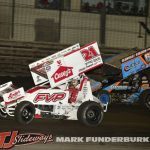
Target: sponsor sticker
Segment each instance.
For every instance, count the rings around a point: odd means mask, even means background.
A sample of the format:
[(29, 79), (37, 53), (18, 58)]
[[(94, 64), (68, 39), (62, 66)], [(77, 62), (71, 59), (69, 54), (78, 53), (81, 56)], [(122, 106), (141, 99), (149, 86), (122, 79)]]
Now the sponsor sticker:
[(3, 95), (3, 98), (5, 102), (10, 102), (16, 100), (25, 96), (25, 93), (23, 87), (18, 89), (17, 89)]
[(50, 95), (49, 93), (41, 93), (37, 94), (37, 95), (34, 100), (34, 103), (38, 103), (40, 101), (44, 101), (48, 103), (51, 102), (61, 101), (61, 100), (65, 99), (66, 95), (66, 93), (62, 92), (58, 93), (54, 93)]

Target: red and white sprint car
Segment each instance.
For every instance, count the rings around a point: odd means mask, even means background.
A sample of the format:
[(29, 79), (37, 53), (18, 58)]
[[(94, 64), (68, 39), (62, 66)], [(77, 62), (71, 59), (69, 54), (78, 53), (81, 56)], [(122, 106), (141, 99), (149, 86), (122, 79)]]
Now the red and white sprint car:
[(89, 79), (84, 73), (90, 70), (100, 66), (103, 64), (102, 60), (97, 43), (94, 42), (80, 48), (79, 44), (74, 45), (68, 48), (57, 53), (42, 59), (29, 65), (30, 70), (34, 81), (36, 86), (26, 91), (24, 91), (23, 87), (19, 88), (15, 88), (11, 82), (6, 83), (0, 86), (0, 117), (5, 118), (8, 116), (16, 117), (15, 118), (18, 122), (22, 124), (28, 124), (35, 118), (50, 118), (59, 119), (78, 120), (84, 124), (90, 126), (98, 126), (101, 122), (103, 118), (103, 110), (104, 106), (92, 93)]

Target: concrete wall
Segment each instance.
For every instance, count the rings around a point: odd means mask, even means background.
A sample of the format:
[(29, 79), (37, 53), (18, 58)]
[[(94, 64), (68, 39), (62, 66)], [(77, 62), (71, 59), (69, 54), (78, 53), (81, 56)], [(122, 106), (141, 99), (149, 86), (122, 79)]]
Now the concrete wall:
[(11, 5), (12, 5), (11, 0), (0, 0), (1, 3), (0, 8), (0, 38), (3, 39), (8, 39), (10, 38), (11, 26), (11, 20), (12, 22), (11, 17), (12, 10)]
[[(60, 42), (63, 43), (68, 44), (77, 43), (75, 42), (85, 43), (89, 42), (94, 41), (94, 40), (99, 41), (100, 16), (96, 14), (92, 14), (76, 12), (70, 12), (62, 11), (61, 27)], [(55, 23), (59, 23), (59, 11), (55, 10), (37, 9), (33, 8), (35, 7), (35, 1), (33, 0), (21, 1), (23, 0), (16, 0), (15, 17), (14, 40), (30, 41), (34, 41), (36, 33), (35, 32), (35, 23), (37, 19), (49, 19), (54, 20)], [(72, 5), (72, 9), (77, 10), (78, 10), (80, 6), (77, 2), (78, 5), (73, 5), (76, 1), (72, 1), (73, 3), (70, 5)], [(45, 29), (43, 26), (43, 30)], [(55, 35), (50, 35), (53, 36)]]
[[(13, 40), (26, 41), (34, 41), (37, 39), (37, 35), (46, 35), (46, 31), (50, 36), (54, 36), (58, 30), (54, 31), (53, 27), (56, 24), (57, 27), (59, 27), (59, 17), (60, 13), (56, 10), (51, 10), (41, 9), (35, 8), (35, 0), (16, 0), (14, 27), (14, 36)], [(87, 13), (75, 12), (71, 12), (63, 11), (61, 15), (61, 22), (60, 43), (67, 44), (72, 44), (78, 42), (84, 44), (93, 41), (100, 41), (100, 15), (98, 14)], [(106, 22), (106, 46), (110, 47), (129, 48), (136, 47), (144, 48), (144, 38), (138, 38), (139, 30), (139, 21), (144, 21), (145, 17), (125, 16), (107, 15)], [(0, 6), (0, 20), (11, 22), (11, 14), (10, 7), (6, 8), (7, 7)], [(41, 20), (45, 19), (45, 22), (52, 22), (53, 26), (49, 26), (48, 24), (43, 25), (43, 27), (39, 30), (42, 31), (43, 29), (44, 34), (37, 34), (38, 30), (36, 25), (37, 19), (39, 23), (40, 18)], [(4, 26), (0, 26), (0, 34), (2, 38), (2, 31), (4, 31), (7, 39), (10, 34), (10, 27)], [(80, 0), (72, 0), (71, 7), (72, 10), (80, 10)], [(10, 3), (10, 0), (0, 0), (0, 2), (6, 2)], [(150, 36), (148, 36), (148, 45), (150, 42)], [(142, 28), (142, 34), (144, 37), (144, 31)], [(150, 18), (149, 21), (150, 23)]]
[(67, 44), (79, 42), (82, 44), (89, 43), (87, 42), (95, 41), (95, 40), (99, 42), (99, 38), (100, 20), (100, 16), (96, 14), (92, 14), (76, 12), (63, 12), (62, 15), (61, 32), (61, 43), (67, 43)]
[[(138, 37), (139, 33), (139, 21), (144, 21), (145, 19), (144, 17), (126, 16), (125, 16), (107, 15), (106, 32), (106, 46), (115, 47), (123, 47), (125, 48), (140, 47), (140, 48), (144, 47), (144, 39)], [(144, 34), (144, 30), (142, 30), (142, 35)]]
[(30, 41), (34, 41), (35, 39), (35, 25), (36, 19), (51, 19), (58, 23), (58, 20), (59, 12), (57, 11), (44, 10), (44, 12), (42, 9), (38, 10), (40, 9), (35, 9), (33, 13), (33, 9), (27, 8), (16, 8), (15, 26), (14, 31), (14, 38), (15, 40)]
[[(28, 41), (34, 41), (35, 39), (36, 34), (35, 29), (35, 23), (37, 19), (43, 19), (47, 20), (48, 19), (52, 20), (57, 23), (59, 22), (59, 12), (54, 10), (38, 9), (35, 8), (35, 0), (25, 0), (27, 1), (21, 0), (16, 0), (15, 17), (15, 23), (14, 34), (14, 38), (15, 40)], [(46, 24), (45, 26), (47, 26)]]
[[(61, 43), (70, 44), (78, 42), (79, 42), (84, 44), (95, 40), (99, 42), (100, 41), (99, 36), (100, 38), (100, 15), (98, 14), (83, 13), (77, 12), (72, 12), (62, 11), (61, 28), (60, 41)], [(126, 48), (139, 47), (144, 47), (144, 39), (142, 38), (138, 38), (139, 30), (139, 21), (144, 21), (143, 17), (118, 16), (113, 15), (107, 15), (106, 30), (106, 46), (111, 47), (122, 47)], [(55, 23), (59, 23), (59, 11), (49, 10), (37, 9), (25, 8), (21, 8), (17, 7), (16, 10), (15, 24), (16, 24), (15, 28), (15, 32), (14, 39), (17, 40), (34, 41), (35, 39), (35, 25), (36, 19), (53, 19)], [(144, 34), (144, 31), (142, 31), (142, 34)], [(44, 31), (44, 26), (43, 29)]]
[[(148, 35), (147, 38), (147, 47), (150, 47), (150, 35)], [(148, 27), (150, 30), (150, 8), (149, 10), (148, 23)], [(150, 7), (150, 0), (149, 2), (149, 9)]]
[(71, 0), (71, 10), (80, 11), (81, 5), (81, 0)]

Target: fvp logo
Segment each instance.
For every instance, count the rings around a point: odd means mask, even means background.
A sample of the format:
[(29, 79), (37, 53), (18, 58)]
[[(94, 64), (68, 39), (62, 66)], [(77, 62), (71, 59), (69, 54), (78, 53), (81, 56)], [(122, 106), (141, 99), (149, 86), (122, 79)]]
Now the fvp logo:
[(37, 103), (40, 101), (44, 101), (48, 103), (50, 102), (54, 102), (62, 100), (66, 97), (66, 93), (62, 92), (58, 93), (54, 93), (50, 95), (49, 93), (40, 93), (35, 97), (34, 102)]

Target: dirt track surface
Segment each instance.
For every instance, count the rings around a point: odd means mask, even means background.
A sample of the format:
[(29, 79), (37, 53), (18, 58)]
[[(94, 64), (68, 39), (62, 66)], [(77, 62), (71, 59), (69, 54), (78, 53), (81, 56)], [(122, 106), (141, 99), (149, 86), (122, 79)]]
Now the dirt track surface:
[[(108, 136), (116, 137), (125, 136), (129, 137), (130, 136), (139, 137), (143, 136), (146, 137), (150, 137), (150, 111), (139, 105), (128, 106), (126, 105), (113, 105), (109, 107), (108, 112), (104, 114), (104, 118), (101, 125), (98, 127), (93, 128), (85, 126), (81, 124), (77, 121), (54, 120), (46, 119), (40, 119), (34, 120), (31, 124), (24, 126), (19, 124), (12, 118), (5, 120), (0, 120), (0, 132), (11, 131), (18, 131), (21, 133), (34, 133), (53, 134), (54, 137), (60, 136), (69, 137), (73, 136), (78, 137), (110, 137)], [(145, 149), (147, 150), (150, 146), (150, 144), (144, 143), (140, 146), (129, 143), (125, 144), (125, 143), (122, 144), (120, 143), (116, 145), (98, 144), (100, 143), (94, 144), (86, 144), (79, 143), (78, 145), (69, 143), (65, 144), (54, 143), (52, 144), (37, 144), (25, 146), (14, 147), (13, 149), (19, 150), (23, 150), (27, 148), (32, 150), (37, 149), (35, 150), (42, 149), (68, 149), (87, 149), (85, 150), (91, 149), (95, 150), (96, 149), (101, 149), (105, 150), (106, 149), (113, 150), (136, 149), (138, 150)], [(1, 79), (0, 83), (4, 83), (11, 80), (19, 87), (23, 86), (26, 89), (30, 88), (34, 85), (31, 77), (29, 78), (10, 78), (6, 77)]]
[(114, 136), (150, 136), (150, 112), (139, 106), (130, 106), (118, 105), (116, 106), (112, 106), (106, 114), (105, 112), (104, 118), (102, 124), (98, 127), (93, 128), (84, 126), (77, 121), (56, 120), (44, 119), (38, 119), (34, 120), (31, 124), (27, 125), (24, 126), (19, 124), (13, 119), (1, 120), (0, 127), (0, 131), (10, 131), (17, 130), (21, 133), (37, 132), (40, 133), (50, 133), (54, 135), (55, 136)]
[[(77, 121), (56, 120), (44, 119), (39, 119), (35, 120), (30, 124), (26, 126), (23, 126), (17, 123), (16, 122), (13, 118), (6, 120), (1, 120), (0, 127), (0, 131), (7, 131), (18, 130), (21, 132), (30, 132), (51, 133), (56, 136), (150, 136), (150, 112), (146, 108), (139, 105), (130, 106), (124, 105), (113, 105), (108, 108), (108, 112), (104, 114), (104, 118), (101, 125), (100, 126), (95, 128), (87, 127), (81, 124)], [(6, 77), (4, 78), (0, 81), (4, 83), (11, 80), (19, 87), (23, 86), (26, 89), (30, 88), (34, 85), (31, 77), (29, 78), (10, 78)]]
[(145, 110), (143, 107), (137, 106), (130, 106), (116, 105), (118, 106), (114, 106), (110, 107), (109, 112), (105, 113), (104, 119), (102, 123), (99, 127), (93, 128), (84, 126), (77, 121), (67, 121), (55, 120), (43, 119), (35, 120), (30, 124), (26, 126), (23, 126), (19, 124), (14, 120), (13, 119), (9, 120), (1, 120), (0, 127), (0, 132), (9, 131), (18, 131), (21, 133), (34, 133), (53, 134), (54, 140), (54, 142), (49, 144), (37, 144), (22, 146), (24, 145), (12, 147), (14, 148), (11, 149), (18, 150), (24, 150), (28, 148), (28, 150), (38, 150), (42, 149), (49, 150), (49, 149), (56, 150), (70, 150), (70, 149), (74, 150), (78, 149), (79, 150), (92, 150), (90, 149), (96, 150), (100, 149), (105, 150), (127, 150), (125, 149), (132, 150), (142, 150), (140, 149), (148, 150), (150, 146), (150, 143), (94, 143), (55, 143), (55, 137), (110, 137), (108, 136), (117, 137), (142, 137), (140, 136), (146, 137), (150, 137), (150, 122), (149, 115), (150, 117), (150, 112)]

